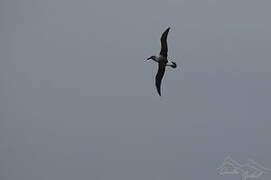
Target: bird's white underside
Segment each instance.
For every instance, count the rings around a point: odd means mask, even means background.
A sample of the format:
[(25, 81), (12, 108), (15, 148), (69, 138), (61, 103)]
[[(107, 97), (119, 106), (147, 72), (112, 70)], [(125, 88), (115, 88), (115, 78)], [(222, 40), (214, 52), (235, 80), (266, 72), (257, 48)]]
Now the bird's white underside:
[[(153, 60), (157, 62), (166, 60), (166, 58), (160, 55), (156, 56), (155, 55), (155, 60)], [(168, 61), (166, 65), (167, 66), (172, 66), (175, 65), (171, 62), (173, 61), (167, 60)]]

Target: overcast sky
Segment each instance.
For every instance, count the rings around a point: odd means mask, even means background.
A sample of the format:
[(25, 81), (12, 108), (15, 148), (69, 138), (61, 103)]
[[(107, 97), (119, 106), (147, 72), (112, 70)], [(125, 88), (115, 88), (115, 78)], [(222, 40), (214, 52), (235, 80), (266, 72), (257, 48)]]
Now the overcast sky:
[[(271, 1), (263, 0), (96, 0), (0, 0), (0, 180), (179, 180), (236, 180), (241, 178), (237, 175), (219, 176), (216, 170), (227, 155), (244, 164), (249, 157), (271, 169), (271, 110), (271, 20)], [(160, 35), (169, 25), (171, 29), (168, 36), (169, 58), (177, 62), (179, 68), (167, 70), (162, 86), (162, 98), (157, 95), (154, 80), (158, 65), (153, 62), (143, 62), (148, 57), (160, 52)], [(271, 174), (264, 174), (259, 180), (271, 179)]]

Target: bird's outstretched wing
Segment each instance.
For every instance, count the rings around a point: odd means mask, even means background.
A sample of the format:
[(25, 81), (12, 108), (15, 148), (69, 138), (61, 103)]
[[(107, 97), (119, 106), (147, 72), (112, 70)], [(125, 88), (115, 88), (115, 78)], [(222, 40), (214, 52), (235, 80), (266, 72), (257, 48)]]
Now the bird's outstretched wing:
[(158, 65), (158, 71), (156, 75), (156, 88), (158, 92), (159, 96), (161, 96), (161, 85), (162, 79), (164, 75), (166, 66), (165, 65), (163, 62), (160, 62)]
[(161, 43), (161, 48), (160, 55), (164, 56), (166, 59), (167, 57), (168, 50), (167, 45), (167, 36), (170, 29), (170, 27), (166, 29), (162, 35), (160, 39)]

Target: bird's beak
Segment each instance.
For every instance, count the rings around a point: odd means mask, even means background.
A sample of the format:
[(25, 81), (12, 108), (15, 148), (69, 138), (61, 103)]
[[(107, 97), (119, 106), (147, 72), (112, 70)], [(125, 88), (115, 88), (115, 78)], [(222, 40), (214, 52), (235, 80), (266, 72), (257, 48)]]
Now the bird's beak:
[(151, 59), (151, 57), (150, 57), (146, 59), (143, 61), (145, 62)]

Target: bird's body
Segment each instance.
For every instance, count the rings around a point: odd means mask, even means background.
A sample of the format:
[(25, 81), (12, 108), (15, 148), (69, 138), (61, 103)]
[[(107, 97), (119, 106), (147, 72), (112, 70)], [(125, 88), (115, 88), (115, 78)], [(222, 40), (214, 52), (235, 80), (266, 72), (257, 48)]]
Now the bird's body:
[(168, 60), (167, 55), (168, 51), (167, 44), (167, 36), (170, 29), (171, 28), (167, 28), (160, 38), (161, 42), (161, 50), (159, 55), (157, 56), (152, 56), (147, 59), (148, 60), (153, 60), (158, 63), (158, 71), (156, 75), (156, 88), (158, 92), (158, 93), (161, 97), (161, 82), (165, 72), (166, 66), (169, 66), (176, 69), (177, 65), (175, 62)]
[(176, 63), (174, 62), (169, 60), (163, 56), (159, 55), (158, 56), (154, 56), (154, 59), (153, 60), (158, 63), (165, 63), (166, 66), (170, 66), (171, 67), (176, 68), (175, 65), (176, 67)]

